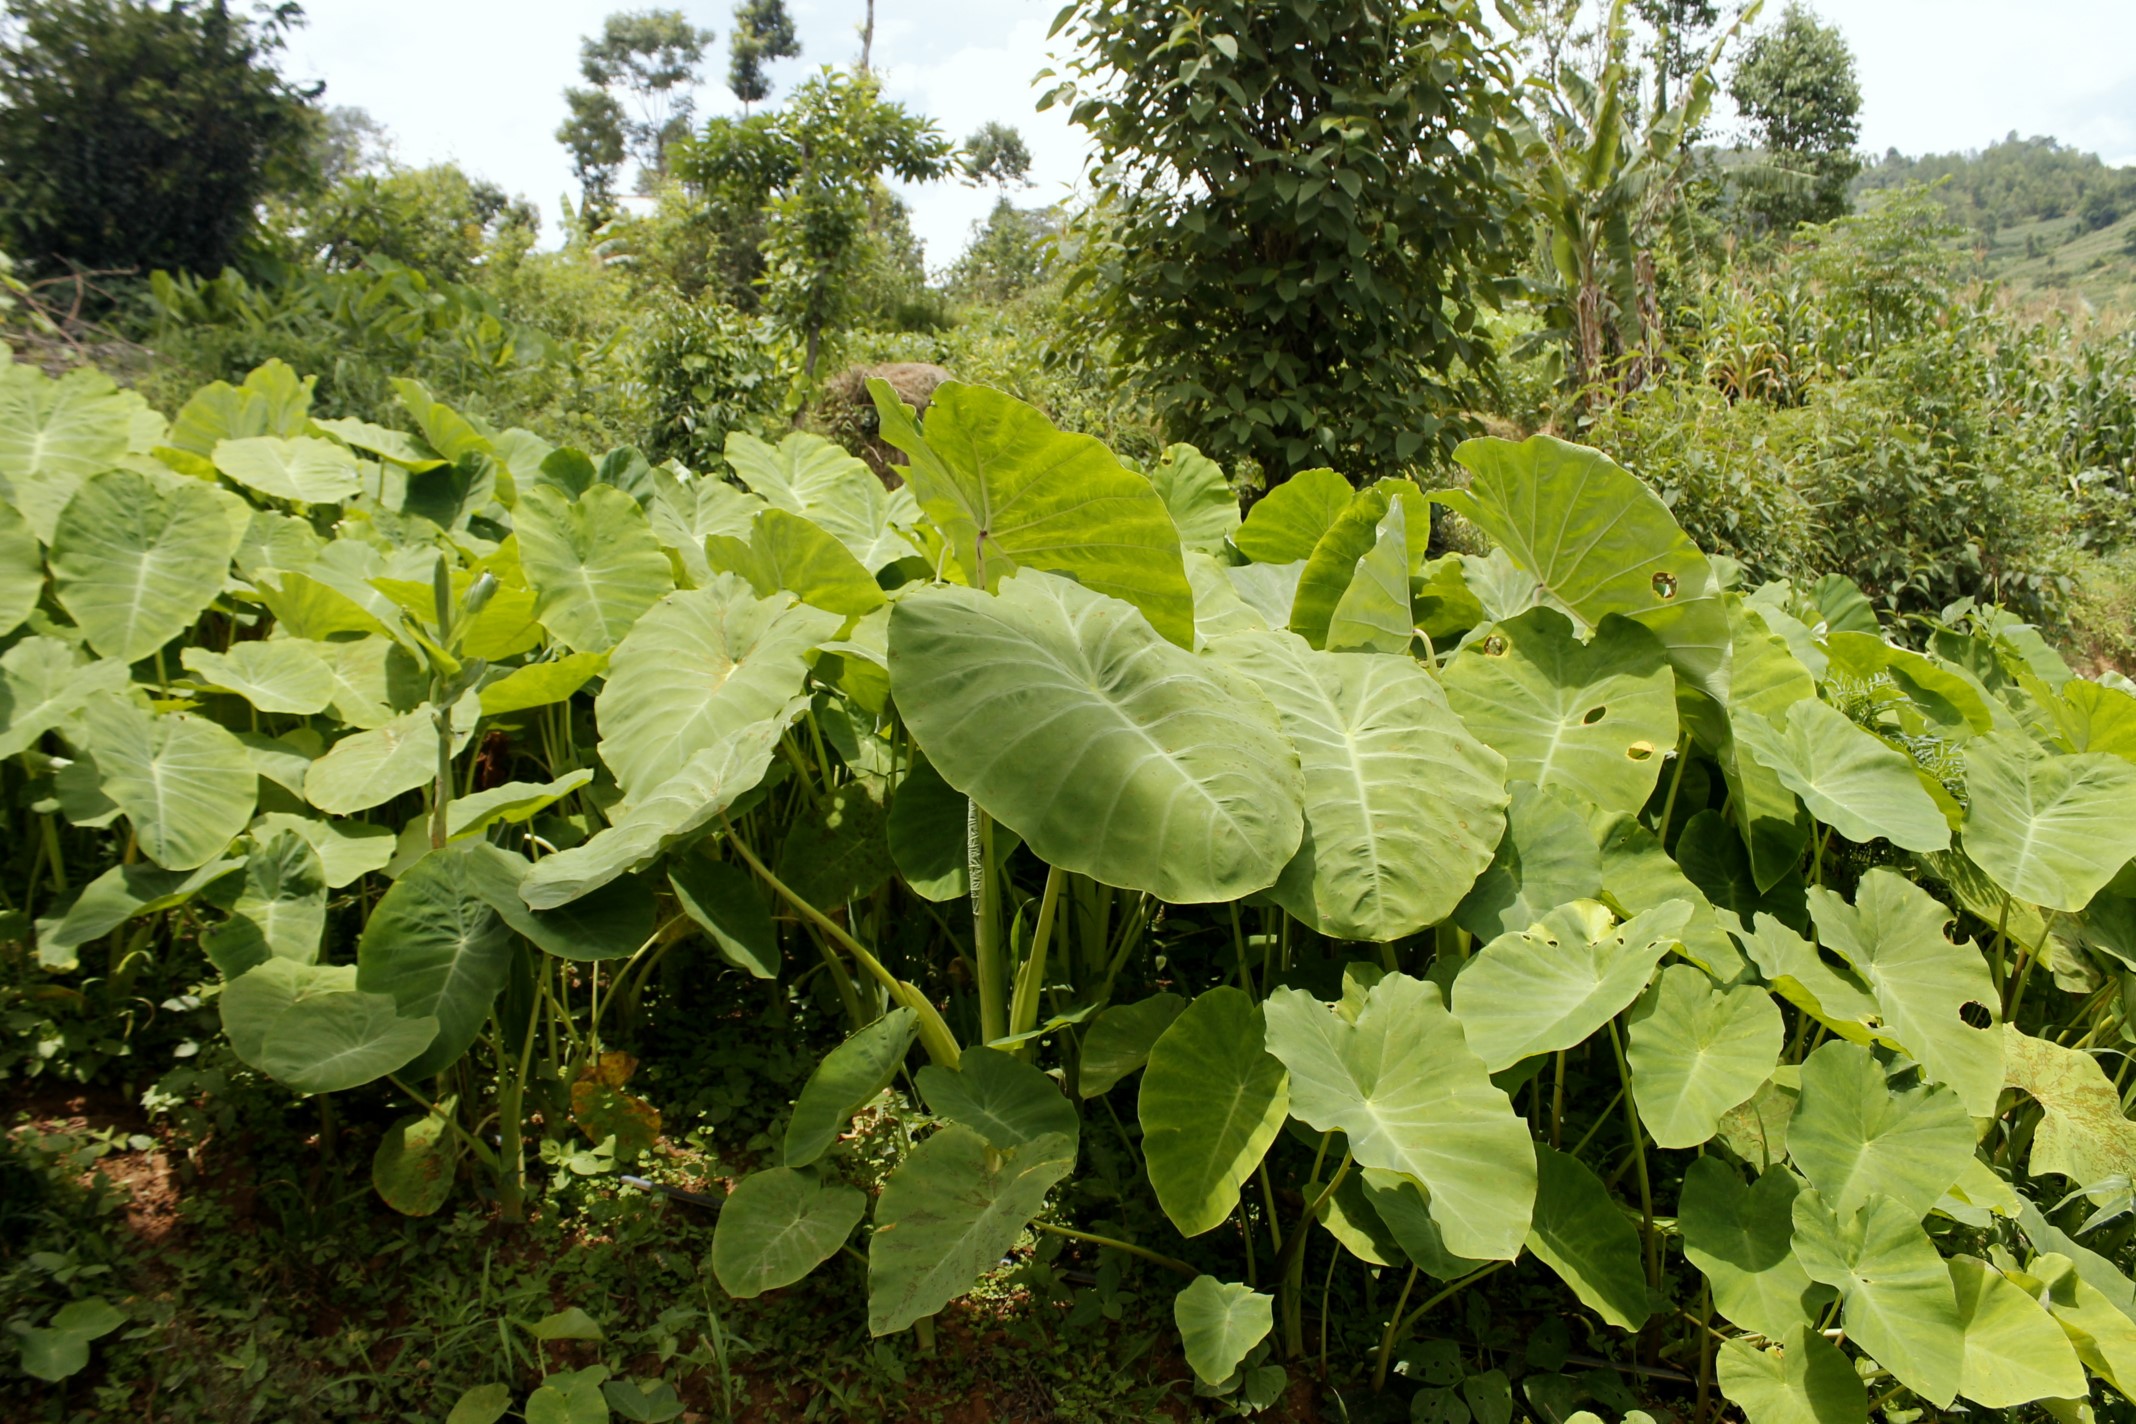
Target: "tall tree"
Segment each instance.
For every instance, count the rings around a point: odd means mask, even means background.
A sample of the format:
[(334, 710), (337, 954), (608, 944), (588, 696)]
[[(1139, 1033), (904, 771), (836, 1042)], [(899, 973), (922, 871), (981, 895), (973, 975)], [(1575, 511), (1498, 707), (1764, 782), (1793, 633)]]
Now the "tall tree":
[(799, 57), (801, 49), (794, 25), (783, 0), (743, 0), (734, 10), (734, 26), (730, 34), (730, 61), (728, 86), (747, 110), (770, 96), (770, 84), (763, 67), (768, 60)]
[(1848, 185), (1862, 168), (1855, 147), (1859, 134), (1860, 93), (1852, 53), (1837, 28), (1820, 23), (1802, 4), (1790, 3), (1778, 25), (1752, 39), (1731, 81), (1730, 92), (1754, 142), (1764, 151), (1765, 163), (1745, 175), (1745, 205), (1758, 222), (1785, 232), (1799, 223), (1829, 221), (1849, 211)]
[(261, 201), (276, 191), (316, 181), (307, 164), (322, 120), (313, 106), (324, 86), (292, 84), (274, 66), (289, 31), (304, 21), (300, 6), (287, 2), (245, 19), (220, 0), (155, 7), (140, 0), (6, 0), (8, 28), (0, 33), (0, 245), (40, 269), (165, 269), (211, 274), (239, 259), (255, 233)]
[(628, 156), (625, 115), (618, 100), (605, 89), (573, 87), (564, 92), (568, 115), (554, 136), (571, 154), (573, 171), (581, 190), (581, 223), (590, 228), (608, 220), (614, 214), (617, 179)]
[[(582, 141), (587, 156), (599, 158), (611, 151), (610, 128), (619, 129), (626, 154), (640, 163), (639, 190), (648, 192), (666, 172), (666, 147), (687, 132), (694, 109), (694, 92), (705, 50), (715, 39), (714, 31), (693, 27), (679, 9), (652, 9), (609, 14), (599, 35), (586, 38), (581, 44), (581, 73), (589, 87), (567, 89), (565, 96), (571, 114), (557, 136), (580, 158)], [(600, 165), (580, 162), (583, 185), (585, 169)], [(611, 174), (620, 167), (620, 160), (609, 166)]]
[(991, 183), (1005, 193), (1009, 186), (1026, 183), (1031, 161), (1029, 149), (1016, 127), (989, 120), (964, 141), (962, 163), (967, 176), (975, 183)]
[(1671, 96), (1701, 68), (1707, 43), (1721, 16), (1716, 0), (1633, 0), (1637, 14), (1654, 31), (1650, 56), (1655, 76), (1655, 108), (1666, 111), (1671, 105)]
[(1516, 205), (1509, 130), (1512, 82), (1507, 52), (1487, 29), (1476, 0), (1326, 0), (1309, 5), (1217, 0), (1186, 10), (1154, 0), (1084, 0), (1063, 15), (1079, 47), (1067, 80), (1041, 104), (1064, 101), (1095, 142), (1091, 173), (1103, 199), (1079, 269), (1099, 324), (1157, 398), (1171, 432), (1225, 462), (1250, 455), (1274, 482), (1305, 466), (1333, 464), (1354, 478), (1387, 475), (1451, 449), (1463, 436), (1495, 357), (1478, 315), (1513, 260), (1508, 218)]

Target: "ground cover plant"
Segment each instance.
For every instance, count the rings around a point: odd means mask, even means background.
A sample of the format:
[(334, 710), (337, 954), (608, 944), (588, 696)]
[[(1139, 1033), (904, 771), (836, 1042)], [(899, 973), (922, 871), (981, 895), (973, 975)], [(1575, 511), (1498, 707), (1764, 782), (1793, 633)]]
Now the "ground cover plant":
[[(1449, 488), (1301, 471), (1241, 515), (1220, 469), (1184, 445), (1142, 469), (994, 390), (951, 383), (920, 419), (878, 384), (879, 431), (907, 460), (896, 490), (821, 437), (729, 438), (722, 471), (584, 453), (459, 414), (403, 381), (395, 426), (315, 411), (309, 382), (273, 363), (162, 415), (96, 376), (0, 367), (0, 707), (16, 1001), (107, 1023), (171, 974), (212, 1011), (229, 1055), (319, 1119), (376, 1119), (370, 1158), (321, 1169), (419, 1223), (451, 1210), (506, 1251), (554, 1227), (558, 1183), (634, 1170), (661, 1179), (660, 1047), (779, 1043), (819, 1061), (752, 1113), (766, 1128), (722, 1158), (709, 1243), (678, 1255), (610, 1199), (594, 1220), (720, 1313), (764, 1297), (839, 1302), (834, 1349), (933, 1348), (942, 1321), (1157, 1318), (1181, 1375), (1167, 1409), (1494, 1421), (1738, 1410), (1755, 1424), (2039, 1408), (2066, 1420), (2116, 1412), (2136, 1361), (2124, 972), (2136, 964), (2136, 697), (2123, 679), (2075, 677), (2032, 626), (1968, 600), (1888, 625), (1844, 577), (1746, 586), (1604, 453), (1550, 438), (1469, 441)], [(584, 1308), (555, 1299), (519, 1307), (532, 1348), (428, 1384), (431, 1418), (675, 1418), (684, 1406), (658, 1371), (543, 1348), (602, 1334)], [(60, 1411), (69, 1382), (170, 1323), (118, 1273), (47, 1253), (9, 1321), (11, 1388)], [(769, 1029), (715, 1014), (639, 1033), (644, 1005), (721, 975), (768, 986)], [(727, 1370), (677, 1323), (650, 1359)], [(1463, 522), (1462, 552), (1429, 557), (1435, 505)], [(45, 1144), (47, 1176), (88, 1169), (96, 1146)], [(835, 1024), (819, 1057), (801, 1022)]]

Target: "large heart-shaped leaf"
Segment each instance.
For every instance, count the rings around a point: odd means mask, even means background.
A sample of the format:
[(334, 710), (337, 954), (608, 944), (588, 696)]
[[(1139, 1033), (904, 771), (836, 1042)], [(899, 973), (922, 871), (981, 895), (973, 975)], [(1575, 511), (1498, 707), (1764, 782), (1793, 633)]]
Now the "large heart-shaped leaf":
[(435, 1111), (397, 1121), (383, 1133), (372, 1160), (372, 1185), (388, 1206), (406, 1216), (430, 1216), (441, 1208), (451, 1193), (461, 1153), (459, 1139), (450, 1129), (450, 1120)]
[(1175, 1296), (1174, 1316), (1188, 1362), (1203, 1383), (1216, 1387), (1228, 1380), (1255, 1345), (1268, 1336), (1273, 1327), (1273, 1297), (1241, 1284), (1221, 1281), (1203, 1274)]
[(1988, 1409), (2014, 1408), (2040, 1399), (2080, 1399), (2088, 1393), (2082, 1364), (2065, 1331), (2039, 1302), (1986, 1261), (1960, 1254), (1947, 1261), (1964, 1337), (1959, 1393)]
[[(1881, 1020), (1876, 1032), (1918, 1059), (1933, 1079), (1953, 1086), (1967, 1111), (1977, 1117), (1994, 1117), (1996, 1097), (2002, 1086), (2002, 1034), (1992, 1025), (1998, 1001), (1982, 955), (1970, 941), (1955, 945), (1944, 933), (1954, 914), (1899, 874), (1879, 867), (1862, 876), (1853, 906), (1822, 886), (1810, 891), (1810, 903), (1822, 944), (1849, 963), (1875, 995)], [(1989, 1021), (1976, 1028), (1962, 1016), (1969, 1010)]]
[(220, 590), (240, 538), (211, 487), (177, 479), (162, 487), (132, 470), (111, 470), (85, 481), (58, 517), (52, 537), (50, 563), (57, 598), (99, 654), (129, 662), (145, 658), (191, 626)]
[(775, 978), (781, 962), (777, 932), (754, 877), (739, 866), (690, 855), (672, 857), (668, 869), (669, 884), (681, 909), (710, 936), (727, 962), (759, 979)]
[(1214, 553), (1222, 551), (1228, 538), (1239, 530), (1241, 523), (1238, 495), (1231, 488), (1221, 467), (1190, 444), (1179, 443), (1169, 446), (1147, 474), (1172, 517), (1185, 549)]
[(265, 960), (226, 986), (219, 1000), (222, 1025), (239, 1058), (304, 1094), (336, 1091), (371, 1082), (404, 1066), (437, 1036), (435, 1019), (398, 1017), (392, 997), (355, 989), (356, 966), (310, 965), (279, 957)]
[(2028, 1169), (2035, 1176), (2053, 1173), (2067, 1177), (2071, 1189), (2090, 1187), (2116, 1177), (2136, 1180), (2136, 1127), (2123, 1110), (2120, 1091), (2089, 1053), (2021, 1033), (2014, 1025), (2004, 1025), (2007, 1082), (2037, 1100), (2043, 1114), (2032, 1136)]
[(337, 504), (354, 496), (361, 487), (356, 462), (345, 447), (331, 440), (312, 437), (285, 439), (269, 436), (219, 440), (211, 456), (216, 470), (237, 484), (268, 497), (304, 504)]
[(202, 647), (184, 648), (180, 662), (212, 688), (239, 696), (260, 711), (308, 716), (324, 710), (335, 696), (336, 682), (330, 666), (310, 642), (298, 639), (235, 642), (224, 654)]
[[(333, 815), (350, 815), (378, 805), (433, 781), (438, 774), (439, 734), (432, 709), (425, 707), (402, 714), (378, 727), (345, 736), (313, 763), (305, 779), (305, 798), (314, 806)], [(452, 710), (450, 753), (456, 756), (467, 745), (481, 716), (479, 696), (471, 691)]]
[(1634, 1098), (1642, 1121), (1657, 1145), (1667, 1148), (1692, 1148), (1712, 1138), (1723, 1114), (1749, 1099), (1777, 1065), (1786, 1029), (1780, 1011), (1766, 991), (1750, 984), (1718, 991), (1706, 973), (1688, 965), (1673, 965), (1666, 969), (1630, 1014), (1628, 1055)]
[(1411, 603), (1409, 541), (1406, 514), (1410, 501), (1393, 500), (1376, 527), (1373, 545), (1355, 561), (1353, 574), (1328, 617), (1323, 644), (1330, 651), (1356, 650), (1392, 654), (1408, 654), (1415, 635)]
[(740, 574), (760, 596), (768, 597), (784, 589), (806, 604), (845, 617), (863, 615), (885, 604), (885, 595), (867, 568), (830, 533), (798, 515), (779, 509), (767, 509), (756, 518), (747, 541), (724, 535), (709, 536), (704, 545), (710, 570)]
[(46, 1325), (34, 1328), (16, 1321), (10, 1324), (19, 1343), (21, 1369), (33, 1377), (50, 1383), (65, 1380), (88, 1366), (90, 1344), (126, 1324), (126, 1314), (98, 1296), (69, 1301), (58, 1309)]
[(105, 373), (84, 367), (52, 380), (31, 363), (0, 363), (0, 495), (17, 509), (42, 543), (51, 544), (59, 515), (84, 481), (113, 468), (129, 450), (134, 404)]
[(1638, 1233), (1593, 1171), (1572, 1156), (1544, 1145), (1535, 1149), (1538, 1183), (1533, 1218), (1526, 1245), (1565, 1282), (1584, 1305), (1621, 1330), (1638, 1330), (1650, 1313)]
[(1224, 901), (1270, 886), (1297, 848), (1303, 831), (1299, 762), (1265, 696), (1240, 675), (1167, 642), (1131, 607), (1060, 578), (1027, 573), (1005, 582), (998, 597), (948, 585), (925, 589), (898, 602), (891, 619), (889, 654), (893, 692), (909, 728), (942, 778), (1020, 836), (1049, 865), (1176, 902)]
[(1525, 930), (1562, 905), (1598, 894), (1602, 879), (1602, 856), (1587, 828), (1582, 813), (1560, 793), (1525, 782), (1513, 783), (1504, 831), (1491, 862), (1453, 914), (1459, 926), (1486, 942), (1504, 933)]
[(259, 778), (243, 744), (217, 724), (186, 712), (157, 716), (125, 697), (110, 695), (91, 702), (82, 715), (104, 795), (130, 818), (142, 853), (167, 870), (191, 870), (222, 856), (253, 816)]
[(1066, 1099), (1053, 1079), (1036, 1067), (999, 1050), (983, 1047), (964, 1049), (955, 1068), (933, 1063), (921, 1068), (915, 1078), (928, 1106), (937, 1116), (975, 1130), (998, 1150), (1010, 1150), (1049, 1135), (1065, 1138), (1072, 1147), (1080, 1134), (1075, 1106)]
[(1757, 611), (1731, 597), (1727, 604), (1731, 644), (1729, 688), (1722, 704), (1693, 702), (1685, 707), (1687, 724), (1720, 764), (1726, 781), (1732, 818), (1746, 848), (1757, 889), (1766, 891), (1796, 871), (1812, 825), (1795, 795), (1774, 772), (1753, 757), (1732, 729), (1733, 718), (1751, 712), (1771, 720), (1816, 697), (1816, 681), (1779, 635), (1770, 630)]
[(388, 889), (367, 919), (357, 948), (358, 990), (390, 997), (402, 1017), (435, 1019), (438, 1031), (421, 1056), (408, 1065), (410, 1078), (430, 1077), (454, 1063), (474, 1041), (511, 972), (516, 949), (511, 932), (477, 887), (483, 871), (478, 856), (490, 846), (449, 846), (423, 856)]
[(1454, 455), (1472, 474), (1468, 490), (1434, 492), (1433, 496), (1476, 524), (1543, 588), (1554, 602), (1591, 628), (1612, 612), (1643, 622), (1663, 641), (1679, 674), (1719, 698), (1727, 696), (1730, 636), (1713, 568), (1648, 486), (1597, 451), (1538, 434), (1518, 444), (1497, 438), (1470, 439)]
[(1076, 1082), (1078, 1094), (1085, 1099), (1100, 1096), (1144, 1066), (1156, 1041), (1186, 1007), (1188, 1001), (1173, 993), (1160, 993), (1132, 1003), (1112, 1005), (1101, 1012), (1084, 1033), (1080, 1049)]
[(75, 969), (78, 947), (105, 935), (131, 919), (183, 904), (202, 888), (241, 866), (241, 860), (216, 860), (191, 871), (169, 871), (145, 862), (114, 865), (85, 886), (63, 915), (36, 921), (38, 960), (46, 968), (65, 971)]
[(824, 1058), (807, 1080), (790, 1117), (783, 1140), (783, 1161), (790, 1168), (806, 1167), (819, 1159), (860, 1109), (875, 1099), (891, 1082), (912, 1046), (916, 1033), (916, 1017), (912, 1009), (899, 1006), (854, 1033)]
[(1793, 1227), (1792, 1202), (1801, 1189), (1799, 1179), (1784, 1167), (1768, 1168), (1746, 1187), (1732, 1168), (1715, 1156), (1704, 1156), (1688, 1164), (1677, 1216), (1686, 1257), (1708, 1278), (1715, 1310), (1738, 1327), (1776, 1339), (1810, 1319), (1813, 1282), (1792, 1253)]
[(721, 1287), (731, 1297), (744, 1300), (799, 1281), (840, 1249), (865, 1213), (868, 1198), (857, 1188), (784, 1167), (771, 1167), (746, 1176), (727, 1196), (715, 1226), (711, 1262)]
[(342, 889), (367, 873), (384, 868), (393, 856), (395, 838), (390, 828), (357, 822), (335, 821), (274, 811), (262, 816), (251, 826), (254, 842), (263, 843), (286, 829), (303, 838), (319, 855), (325, 882), (329, 889)]
[[(1407, 479), (1384, 479), (1356, 493), (1314, 546), (1300, 575), (1287, 624), (1316, 647), (1325, 646), (1337, 608), (1359, 577), (1362, 565), (1376, 548), (1382, 557), (1365, 568), (1368, 589), (1360, 592), (1363, 600), (1399, 602), (1399, 611), (1385, 606), (1377, 616), (1388, 652), (1408, 649), (1408, 577), (1421, 563), (1421, 546), (1430, 529), (1430, 506), (1420, 488)], [(1404, 508), (1393, 524), (1382, 525), (1397, 504)], [(1395, 558), (1398, 554), (1401, 565), (1397, 584)], [(1353, 618), (1363, 611), (1353, 603)]]
[(1673, 946), (1691, 911), (1687, 902), (1673, 901), (1617, 926), (1604, 906), (1587, 900), (1559, 907), (1529, 929), (1502, 935), (1486, 946), (1455, 981), (1451, 1003), (1471, 1049), (1493, 1073), (1535, 1055), (1566, 1049), (1587, 1039), (1643, 993), (1658, 964)]
[[(805, 432), (790, 433), (776, 447), (740, 431), (727, 436), (725, 455), (740, 481), (770, 507), (807, 518), (843, 544), (870, 575), (914, 551), (897, 527), (917, 524), (920, 510), (910, 490), (889, 491), (863, 462), (824, 437)], [(699, 536), (735, 531), (702, 526)]]
[(14, 632), (36, 606), (42, 594), (45, 578), (42, 550), (29, 526), (11, 505), (0, 501), (0, 637)]
[(1732, 729), (1749, 754), (1802, 799), (1812, 815), (1849, 839), (1863, 844), (1881, 837), (1904, 849), (1927, 853), (1949, 847), (1950, 827), (1916, 774), (1913, 761), (1820, 700), (1797, 702), (1781, 725), (1746, 707), (1731, 716)]
[(575, 500), (548, 486), (527, 491), (513, 514), (521, 566), (535, 594), (535, 617), (573, 651), (600, 651), (615, 647), (641, 615), (674, 587), (671, 568), (635, 498), (612, 486), (593, 485)]
[(1718, 1352), (1715, 1363), (1718, 1381), (1725, 1396), (1743, 1410), (1750, 1424), (1868, 1424), (1868, 1391), (1847, 1356), (1814, 1328), (1798, 1324), (1776, 1338), (1778, 1347), (1761, 1349), (1744, 1339), (1726, 1341)]
[(0, 757), (11, 757), (35, 745), (38, 739), (102, 694), (116, 692), (129, 684), (127, 663), (113, 658), (88, 663), (71, 645), (52, 637), (28, 636), (0, 653)]
[(983, 1274), (992, 1269), (1041, 1208), (1050, 1189), (1073, 1168), (1075, 1146), (1063, 1136), (1045, 1136), (1006, 1152), (995, 1152), (980, 1134), (955, 1124), (936, 1132), (909, 1154), (886, 1183), (876, 1206), (876, 1228), (869, 1245), (869, 1329), (876, 1336), (902, 1330), (970, 1290)]
[(1291, 1073), (1291, 1112), (1317, 1130), (1343, 1132), (1358, 1165), (1403, 1173), (1422, 1182), (1430, 1194), (1430, 1210), (1452, 1252), (1477, 1260), (1512, 1259), (1528, 1234), (1534, 1190), (1534, 1152), (1526, 1126), (1463, 1037), (1461, 1024), (1442, 1006), (1438, 986), (1401, 974), (1389, 974), (1369, 989), (1353, 1023), (1302, 989), (1280, 988), (1266, 1002), (1268, 1048)]
[(1306, 561), (1322, 537), (1350, 505), (1356, 492), (1347, 479), (1331, 469), (1319, 468), (1297, 472), (1272, 488), (1252, 506), (1231, 543), (1257, 565), (1284, 565)]
[(1801, 1192), (1792, 1203), (1796, 1256), (1812, 1279), (1840, 1290), (1843, 1326), (1848, 1336), (1902, 1383), (1939, 1408), (1947, 1408), (1958, 1393), (1964, 1352), (1963, 1327), (1950, 1274), (1913, 1209), (1879, 1193), (1868, 1193), (1858, 1209), (1837, 1217), (1815, 1190)]
[(1139, 1111), (1147, 1172), (1161, 1207), (1183, 1235), (1196, 1236), (1220, 1224), (1237, 1205), (1240, 1187), (1262, 1160), (1291, 1106), (1285, 1066), (1265, 1050), (1263, 1011), (1241, 990), (1226, 986), (1203, 992), (1175, 1018), (1151, 1047), (1140, 1091)]
[(1832, 1209), (1849, 1217), (1873, 1195), (1889, 1198), (1918, 1221), (1958, 1179), (1973, 1152), (1974, 1132), (1961, 1101), (1943, 1086), (1894, 1088), (1868, 1048), (1835, 1039), (1819, 1047), (1803, 1064), (1801, 1098), (1788, 1129), (1787, 1144), (1789, 1155)]
[(310, 963), (317, 957), (326, 924), (328, 889), (322, 862), (316, 850), (300, 835), (285, 829), (265, 837), (255, 832), (255, 849), (248, 855), (237, 895), (230, 905), (230, 920), (202, 938), (203, 946), (226, 978), (233, 978), (271, 955)]
[(1509, 778), (1561, 789), (1606, 811), (1637, 812), (1652, 795), (1668, 750), (1676, 742), (1675, 680), (1660, 642), (1647, 630), (1625, 618), (1606, 618), (1588, 643), (1579, 641), (1568, 618), (1553, 608), (1539, 607), (1495, 628), (1489, 637), (1471, 642), (1445, 669), (1446, 697), (1474, 733), (1507, 759)]
[(2136, 854), (2136, 818), (2129, 809), (2136, 801), (2136, 765), (2104, 752), (2053, 756), (2021, 732), (1996, 732), (1966, 744), (1967, 808), (1962, 830), (1966, 852), (2008, 895), (2047, 909), (2079, 912)]
[(777, 715), (801, 689), (807, 673), (807, 653), (838, 630), (838, 616), (794, 603), (786, 594), (761, 599), (739, 578), (722, 575), (704, 589), (674, 593), (647, 611), (613, 653), (596, 713), (602, 736), (600, 754), (627, 793), (648, 790), (701, 751), (713, 747), (743, 727)]
[(1315, 651), (1293, 633), (1248, 633), (1212, 643), (1209, 655), (1244, 672), (1269, 696), (1304, 769), (1306, 829), (1302, 844), (1274, 888), (1274, 898), (1302, 922), (1335, 938), (1386, 942), (1445, 919), (1488, 863), (1503, 832), (1506, 798), (1501, 760), (1468, 733), (1431, 677), (1409, 659)]
[(942, 532), (972, 585), (990, 590), (1019, 567), (1068, 574), (1082, 587), (1135, 605), (1161, 635), (1183, 648), (1193, 642), (1193, 597), (1184, 569), (1179, 534), (1163, 501), (1148, 480), (1126, 469), (1095, 438), (1060, 433), (1038, 410), (998, 391), (951, 381), (935, 389), (923, 431), (886, 382), (869, 383), (880, 417), (882, 438), (909, 456), (908, 481), (928, 519)]

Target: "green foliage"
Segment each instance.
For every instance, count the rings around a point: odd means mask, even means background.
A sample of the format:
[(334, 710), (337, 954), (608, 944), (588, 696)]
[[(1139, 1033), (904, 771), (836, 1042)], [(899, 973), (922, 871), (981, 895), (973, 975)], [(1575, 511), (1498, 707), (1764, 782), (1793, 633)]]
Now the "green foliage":
[(1507, 59), (1468, 0), (1385, 7), (1363, 4), (1270, 7), (1236, 0), (1184, 16), (1147, 4), (1073, 6), (1060, 19), (1078, 49), (1069, 80), (1048, 96), (1091, 134), (1101, 200), (1084, 225), (1076, 281), (1090, 292), (1093, 319), (1162, 410), (1168, 431), (1225, 464), (1254, 459), (1274, 482), (1305, 466), (1334, 465), (1356, 478), (1390, 475), (1451, 452), (1494, 362), (1477, 317), (1506, 266), (1511, 194)]
[(734, 10), (734, 26), (730, 36), (729, 90), (747, 107), (769, 98), (771, 88), (762, 68), (768, 60), (799, 57), (801, 50), (794, 25), (783, 0), (741, 0)]
[(1785, 233), (1801, 222), (1824, 222), (1843, 215), (1849, 208), (1849, 185), (1861, 168), (1854, 151), (1859, 129), (1860, 93), (1852, 54), (1837, 27), (1822, 24), (1809, 9), (1791, 0), (1776, 28), (1752, 37), (1731, 79), (1730, 94), (1763, 155), (1764, 164), (1744, 198), (1756, 219)]
[(304, 181), (302, 166), (318, 116), (311, 106), (317, 92), (286, 82), (273, 63), (303, 12), (293, 2), (264, 8), (256, 20), (233, 14), (227, 4), (157, 7), (139, 0), (9, 0), (7, 37), (0, 44), (0, 246), (44, 269), (118, 271), (176, 270), (209, 277), (248, 253), (263, 198)]

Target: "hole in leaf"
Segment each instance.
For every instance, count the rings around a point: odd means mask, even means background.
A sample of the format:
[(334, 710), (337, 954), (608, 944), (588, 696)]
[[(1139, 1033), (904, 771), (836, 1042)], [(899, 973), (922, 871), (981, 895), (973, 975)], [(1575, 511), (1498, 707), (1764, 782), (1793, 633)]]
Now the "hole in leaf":
[(1506, 642), (1501, 636), (1494, 634), (1487, 637), (1482, 644), (1482, 649), (1486, 656), (1501, 656), (1506, 650)]
[(1664, 601), (1672, 600), (1676, 595), (1678, 585), (1675, 575), (1666, 571), (1659, 571), (1652, 576), (1652, 587), (1657, 597)]
[(1606, 714), (1607, 706), (1597, 706), (1588, 711), (1582, 719), (1583, 725), (1592, 725), (1600, 721)]
[(1627, 750), (1627, 755), (1629, 759), (1642, 762), (1654, 756), (1655, 748), (1650, 742), (1640, 741), (1630, 745)]
[(1969, 1001), (1960, 1007), (1959, 1016), (1968, 1026), (1977, 1029), (1985, 1029), (1993, 1026), (1994, 1020), (1993, 1012), (1977, 1001)]

